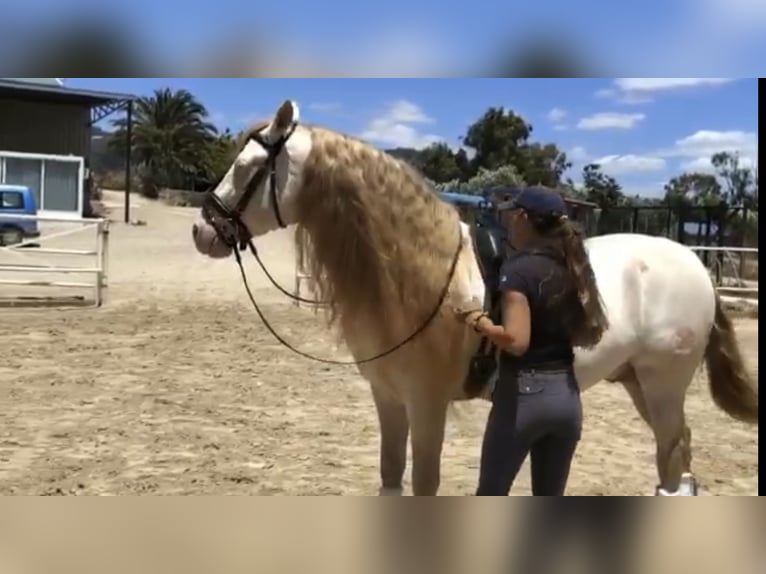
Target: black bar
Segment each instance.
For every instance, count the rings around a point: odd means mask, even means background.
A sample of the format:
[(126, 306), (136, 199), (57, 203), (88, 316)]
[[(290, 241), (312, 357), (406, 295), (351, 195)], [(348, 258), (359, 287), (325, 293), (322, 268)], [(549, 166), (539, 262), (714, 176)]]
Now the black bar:
[(132, 144), (133, 101), (129, 101), (127, 107), (126, 144), (125, 172), (124, 221), (126, 224), (130, 222), (130, 204), (131, 182)]

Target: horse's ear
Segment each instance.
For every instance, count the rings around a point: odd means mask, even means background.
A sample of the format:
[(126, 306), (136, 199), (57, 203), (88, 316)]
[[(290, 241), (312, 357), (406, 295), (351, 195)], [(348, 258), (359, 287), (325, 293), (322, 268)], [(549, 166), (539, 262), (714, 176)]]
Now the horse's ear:
[(297, 103), (290, 100), (286, 100), (277, 111), (275, 119), (274, 126), (277, 130), (286, 130), (293, 122), (297, 122), (299, 118), (299, 111)]

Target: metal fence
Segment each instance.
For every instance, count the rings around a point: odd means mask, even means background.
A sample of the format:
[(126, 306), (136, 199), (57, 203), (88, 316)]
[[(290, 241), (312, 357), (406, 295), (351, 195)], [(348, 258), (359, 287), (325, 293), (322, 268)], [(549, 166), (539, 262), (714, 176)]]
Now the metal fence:
[(687, 245), (751, 247), (758, 245), (758, 211), (744, 207), (684, 207), (647, 206), (643, 207), (618, 207), (595, 210), (593, 219), (586, 224), (587, 235), (600, 235), (625, 232), (664, 236)]
[[(594, 217), (584, 225), (587, 235), (601, 235), (613, 233), (639, 233), (666, 237), (697, 249), (705, 265), (712, 269), (719, 280), (725, 264), (722, 248), (757, 248), (758, 244), (758, 210), (745, 207), (703, 207), (631, 206), (594, 210)], [(749, 279), (757, 275), (757, 249), (752, 253), (747, 249), (735, 249), (738, 253), (733, 257), (737, 260), (738, 278)]]

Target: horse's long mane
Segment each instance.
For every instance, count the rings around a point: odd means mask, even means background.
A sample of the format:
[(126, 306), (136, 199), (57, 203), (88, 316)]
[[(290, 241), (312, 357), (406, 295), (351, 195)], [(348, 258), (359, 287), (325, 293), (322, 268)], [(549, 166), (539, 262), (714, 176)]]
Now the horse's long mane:
[(304, 166), (304, 183), (297, 200), (297, 220), (296, 243), (299, 260), (304, 261), (318, 297), (328, 303), (328, 320), (331, 324), (341, 317), (344, 325), (349, 320), (376, 321), (375, 328), (391, 334), (397, 328), (416, 326), (432, 311), (448, 279), (450, 264), (460, 241), (458, 212), (450, 205), (440, 200), (431, 186), (416, 170), (404, 162), (359, 140), (319, 127), (311, 126), (312, 150)]

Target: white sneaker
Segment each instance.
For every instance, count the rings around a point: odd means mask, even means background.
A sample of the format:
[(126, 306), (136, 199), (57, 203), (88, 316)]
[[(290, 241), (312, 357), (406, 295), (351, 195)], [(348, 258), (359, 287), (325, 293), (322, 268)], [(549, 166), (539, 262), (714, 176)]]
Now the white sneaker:
[(689, 473), (683, 473), (678, 490), (674, 492), (670, 492), (661, 487), (657, 487), (656, 496), (697, 496), (697, 485), (693, 476)]

